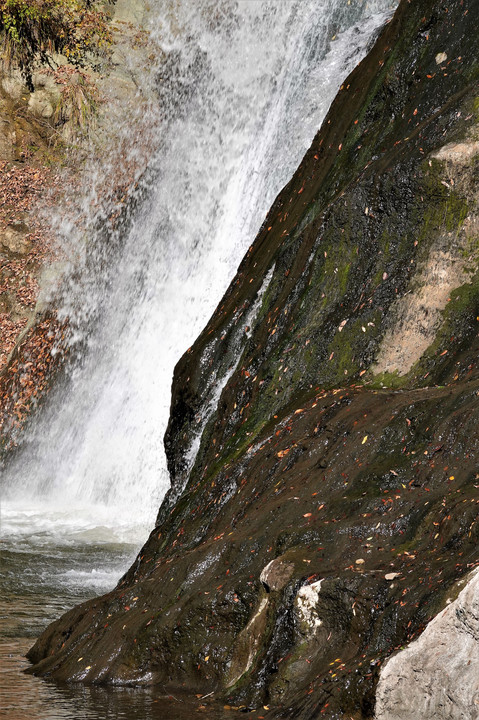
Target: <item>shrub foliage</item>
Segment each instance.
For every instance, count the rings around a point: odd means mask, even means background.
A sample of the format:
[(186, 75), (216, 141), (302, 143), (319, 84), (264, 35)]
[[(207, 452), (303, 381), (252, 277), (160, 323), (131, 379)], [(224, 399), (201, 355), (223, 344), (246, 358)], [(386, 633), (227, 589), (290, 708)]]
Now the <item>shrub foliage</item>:
[(33, 90), (32, 73), (37, 64), (51, 64), (53, 54), (57, 53), (65, 56), (70, 64), (76, 67), (85, 66), (106, 51), (112, 40), (106, 14), (95, 0), (0, 0), (0, 35), (3, 39), (4, 49), (4, 61), (7, 66), (18, 65), (29, 88)]

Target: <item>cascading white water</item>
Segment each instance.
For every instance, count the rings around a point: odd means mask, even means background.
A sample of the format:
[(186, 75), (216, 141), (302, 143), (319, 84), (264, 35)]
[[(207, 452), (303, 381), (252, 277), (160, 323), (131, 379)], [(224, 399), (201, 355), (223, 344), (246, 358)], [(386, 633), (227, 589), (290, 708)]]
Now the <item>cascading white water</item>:
[[(46, 519), (61, 533), (103, 525), (130, 532), (131, 526), (151, 527), (161, 499), (169, 485), (162, 440), (168, 418), (171, 380), (175, 363), (201, 330), (224, 292), (277, 193), (288, 180), (314, 136), (342, 80), (363, 56), (369, 39), (397, 3), (392, 0), (248, 0), (218, 2), (180, 1), (172, 13), (164, 13), (164, 2), (150, 2), (151, 34), (169, 61), (155, 69), (159, 106), (151, 109), (150, 133), (156, 148), (151, 155), (148, 188), (118, 253), (108, 256), (107, 275), (91, 270), (95, 260), (106, 257), (101, 234), (89, 236), (90, 260), (63, 282), (63, 314), (74, 315), (84, 340), (82, 360), (64, 391), (55, 393), (24, 440), (23, 447), (8, 470), (9, 501), (4, 505), (4, 532), (18, 533), (20, 525), (45, 527)], [(80, 243), (85, 231), (67, 227), (64, 243)], [(88, 190), (83, 206), (95, 199)]]

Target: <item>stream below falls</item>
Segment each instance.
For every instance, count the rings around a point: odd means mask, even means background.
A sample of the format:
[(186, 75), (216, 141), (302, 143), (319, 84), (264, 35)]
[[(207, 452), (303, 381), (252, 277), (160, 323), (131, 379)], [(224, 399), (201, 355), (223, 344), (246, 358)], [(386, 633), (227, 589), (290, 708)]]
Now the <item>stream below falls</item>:
[(0, 599), (0, 717), (12, 720), (135, 720), (188, 720), (196, 715), (201, 706), (210, 720), (224, 720), (236, 716), (237, 712), (227, 710), (204, 699), (184, 696), (175, 688), (174, 695), (162, 688), (147, 689), (141, 688), (63, 686), (40, 679), (23, 672), (29, 665), (25, 655), (41, 631), (73, 606), (111, 589), (136, 556), (139, 538), (133, 542), (137, 528), (123, 528), (123, 534), (105, 525), (93, 526), (88, 511), (77, 508), (74, 521), (71, 513), (50, 513), (44, 508), (16, 508), (10, 507), (2, 512), (3, 539), (1, 548), (2, 592)]

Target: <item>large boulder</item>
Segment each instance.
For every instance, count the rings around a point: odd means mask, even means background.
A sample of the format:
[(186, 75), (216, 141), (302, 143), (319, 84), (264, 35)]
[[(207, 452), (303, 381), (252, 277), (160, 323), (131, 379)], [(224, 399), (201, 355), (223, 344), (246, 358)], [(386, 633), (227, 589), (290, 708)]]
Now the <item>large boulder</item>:
[(388, 660), (381, 672), (377, 693), (376, 720), (446, 720), (460, 720), (467, 718), (474, 720), (479, 717), (479, 574), (476, 570), (466, 586), (453, 602), (449, 598), (447, 607), (434, 618), (420, 637), (405, 649)]

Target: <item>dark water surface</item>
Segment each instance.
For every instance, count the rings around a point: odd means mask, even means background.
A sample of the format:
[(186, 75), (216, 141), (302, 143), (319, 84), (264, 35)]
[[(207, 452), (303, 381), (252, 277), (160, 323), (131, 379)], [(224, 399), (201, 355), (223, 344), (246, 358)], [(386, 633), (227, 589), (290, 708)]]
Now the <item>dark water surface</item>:
[(76, 685), (60, 685), (37, 678), (23, 672), (30, 665), (25, 655), (43, 629), (74, 605), (111, 589), (136, 554), (138, 546), (129, 543), (95, 542), (79, 542), (77, 538), (55, 538), (52, 534), (44, 533), (43, 537), (14, 534), (1, 542), (0, 575), (1, 579), (0, 614), (0, 717), (12, 720), (154, 720), (184, 720), (199, 716), (220, 720), (240, 715), (209, 704), (207, 698), (185, 697), (175, 692), (174, 696), (163, 693), (161, 688), (150, 690), (145, 689), (88, 687)]
[(174, 696), (141, 689), (108, 688), (77, 686), (62, 686), (28, 675), (23, 672), (29, 665), (24, 655), (32, 644), (30, 639), (16, 637), (0, 641), (0, 717), (12, 720), (81, 720), (150, 720), (162, 718), (164, 720), (185, 720), (195, 717), (204, 717), (215, 720), (224, 720), (235, 717), (246, 717), (236, 712), (227, 711), (196, 698), (183, 697), (177, 692)]

